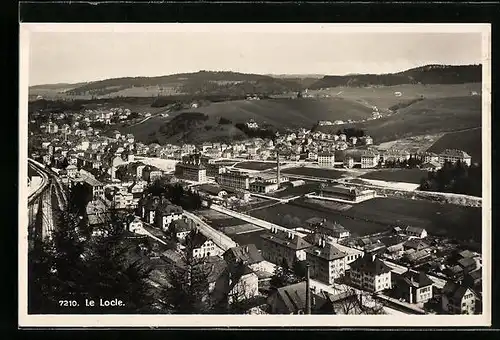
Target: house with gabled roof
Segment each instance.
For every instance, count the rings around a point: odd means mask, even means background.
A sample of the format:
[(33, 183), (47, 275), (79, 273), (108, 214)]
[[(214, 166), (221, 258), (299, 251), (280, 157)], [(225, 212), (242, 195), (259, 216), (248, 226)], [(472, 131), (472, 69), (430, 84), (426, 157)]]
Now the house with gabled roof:
[(476, 310), (476, 305), (477, 295), (472, 289), (458, 283), (451, 281), (447, 281), (445, 285), (442, 290), (441, 303), (443, 311), (450, 314), (475, 314)]
[(227, 250), (223, 255), (223, 257), (226, 261), (230, 267), (241, 263), (247, 266), (251, 269), (256, 272), (263, 271), (264, 267), (263, 265), (265, 261), (262, 255), (254, 244), (245, 245), (234, 247)]
[(266, 260), (279, 265), (286, 262), (288, 266), (292, 266), (295, 261), (302, 261), (306, 259), (306, 249), (312, 246), (302, 238), (291, 231), (287, 232), (276, 229), (278, 228), (273, 228), (268, 232), (261, 235), (262, 243), (262, 255)]
[(366, 256), (360, 257), (350, 264), (349, 277), (352, 284), (362, 289), (372, 292), (378, 292), (392, 288), (391, 273), (391, 268), (384, 263), (384, 262), (374, 255), (364, 255)]
[(347, 254), (336, 247), (331, 243), (327, 243), (325, 238), (319, 238), (317, 243), (306, 249), (306, 262), (310, 265), (311, 277), (316, 278), (316, 279), (329, 285), (334, 283), (334, 280), (344, 275), (346, 270), (346, 261), (345, 261)]
[(411, 270), (409, 270), (400, 275), (395, 274), (394, 280), (397, 291), (398, 296), (402, 297), (409, 303), (425, 303), (433, 297), (433, 281), (423, 272), (418, 272)]

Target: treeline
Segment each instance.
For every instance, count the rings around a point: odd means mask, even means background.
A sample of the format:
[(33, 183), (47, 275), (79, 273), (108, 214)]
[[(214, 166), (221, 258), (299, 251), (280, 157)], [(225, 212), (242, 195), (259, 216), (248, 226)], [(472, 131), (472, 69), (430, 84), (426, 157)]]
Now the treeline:
[(470, 166), (462, 162), (458, 161), (455, 165), (446, 161), (441, 169), (434, 172), (429, 172), (427, 178), (422, 178), (419, 190), (471, 195), (480, 197), (482, 194), (482, 169), (480, 165), (474, 164)]
[(423, 164), (423, 159), (418, 157), (413, 156), (415, 155), (410, 155), (410, 158), (401, 160), (399, 159), (394, 159), (386, 160), (383, 165), (387, 168), (409, 168), (411, 169), (416, 168)]
[(189, 210), (199, 210), (202, 206), (202, 199), (200, 195), (191, 190), (186, 190), (181, 184), (177, 183), (169, 183), (165, 178), (161, 178), (152, 182), (145, 190), (145, 194), (150, 194), (153, 196), (161, 197), (162, 196), (169, 200), (173, 204), (180, 206), (184, 209)]
[(353, 128), (355, 127), (351, 127), (337, 130), (337, 135), (344, 134), (345, 134), (347, 138), (356, 137), (356, 138), (360, 138), (365, 136), (365, 131), (361, 129)]
[(181, 132), (187, 132), (191, 130), (199, 127), (205, 123), (209, 118), (208, 116), (202, 113), (194, 112), (185, 112), (175, 117), (171, 120), (163, 125), (159, 128), (159, 132), (168, 137), (175, 135)]
[(482, 70), (481, 65), (463, 65), (459, 66), (443, 65), (428, 65), (397, 73), (387, 74), (361, 74), (341, 76), (326, 76), (310, 86), (310, 89), (316, 89), (343, 86), (352, 87), (381, 86), (390, 86), (406, 84), (457, 84), (481, 82), (482, 76)]

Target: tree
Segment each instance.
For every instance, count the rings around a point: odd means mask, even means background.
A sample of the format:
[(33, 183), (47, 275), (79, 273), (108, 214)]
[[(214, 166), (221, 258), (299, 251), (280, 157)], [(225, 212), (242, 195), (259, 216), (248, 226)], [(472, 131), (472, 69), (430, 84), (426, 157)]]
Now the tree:
[(289, 267), (287, 261), (283, 258), (282, 264), (275, 267), (273, 275), (270, 282), (271, 289), (272, 291), (282, 287), (296, 283), (300, 281), (300, 280), (292, 271)]
[(166, 272), (167, 279), (170, 284), (161, 291), (162, 299), (165, 303), (167, 312), (171, 314), (206, 314), (211, 312), (215, 309), (214, 302), (210, 297), (209, 284), (209, 279), (211, 267), (206, 258), (195, 258), (193, 254), (194, 246), (192, 242), (196, 232), (195, 230), (186, 237), (186, 246), (180, 257), (179, 261), (175, 263), (171, 262)]
[(336, 294), (336, 301), (333, 303), (336, 314), (343, 314), (348, 315), (352, 314), (365, 315), (372, 315), (385, 314), (382, 304), (375, 300), (375, 298), (369, 293), (365, 291), (359, 291), (347, 285), (335, 285), (335, 289), (339, 292)]

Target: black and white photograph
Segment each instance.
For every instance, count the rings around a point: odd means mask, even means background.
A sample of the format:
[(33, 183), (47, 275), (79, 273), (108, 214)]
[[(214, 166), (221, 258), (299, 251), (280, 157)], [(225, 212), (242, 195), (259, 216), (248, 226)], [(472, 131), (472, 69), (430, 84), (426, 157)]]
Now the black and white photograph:
[(23, 326), (318, 326), (488, 326), (491, 320), (491, 147), (490, 24), (75, 24), (20, 24), (19, 199), (19, 323)]

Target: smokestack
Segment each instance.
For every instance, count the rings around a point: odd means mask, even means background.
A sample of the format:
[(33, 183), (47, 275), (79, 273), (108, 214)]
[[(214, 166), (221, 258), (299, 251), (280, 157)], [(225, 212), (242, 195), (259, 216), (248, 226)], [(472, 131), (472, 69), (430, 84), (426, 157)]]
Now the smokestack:
[(304, 313), (310, 315), (311, 313), (311, 301), (310, 282), (310, 268), (309, 270), (310, 265), (308, 264), (306, 264), (306, 313)]
[(277, 186), (279, 190), (280, 184), (280, 166), (279, 151), (277, 151)]

